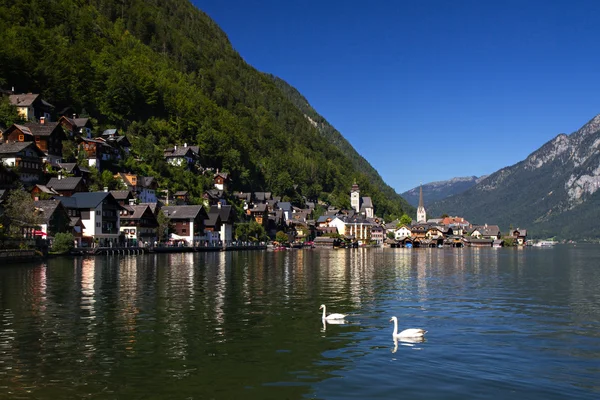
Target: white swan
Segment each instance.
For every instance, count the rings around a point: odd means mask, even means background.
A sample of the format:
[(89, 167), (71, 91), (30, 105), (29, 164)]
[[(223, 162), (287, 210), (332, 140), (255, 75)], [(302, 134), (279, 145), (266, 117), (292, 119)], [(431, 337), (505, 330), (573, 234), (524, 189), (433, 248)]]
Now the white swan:
[(319, 308), (319, 309), (323, 309), (322, 319), (327, 321), (340, 320), (344, 319), (346, 316), (347, 315), (337, 313), (329, 314), (331, 315), (326, 315), (326, 307), (323, 303)]
[(394, 325), (393, 338), (420, 338), (424, 336), (427, 331), (418, 328), (414, 328), (406, 329), (398, 333), (398, 324), (397, 317), (393, 316), (390, 320), (390, 322), (394, 321)]

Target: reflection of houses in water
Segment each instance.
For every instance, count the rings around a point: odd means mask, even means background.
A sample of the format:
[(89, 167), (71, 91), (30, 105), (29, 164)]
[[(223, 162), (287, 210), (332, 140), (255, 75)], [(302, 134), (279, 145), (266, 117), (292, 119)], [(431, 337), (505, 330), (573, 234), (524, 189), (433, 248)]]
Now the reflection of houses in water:
[(118, 267), (119, 287), (118, 292), (121, 314), (120, 312), (121, 322), (127, 333), (126, 334), (127, 343), (125, 345), (125, 349), (133, 352), (136, 341), (136, 318), (139, 311), (137, 304), (137, 294), (138, 290), (137, 275), (137, 257), (126, 257), (121, 259)]

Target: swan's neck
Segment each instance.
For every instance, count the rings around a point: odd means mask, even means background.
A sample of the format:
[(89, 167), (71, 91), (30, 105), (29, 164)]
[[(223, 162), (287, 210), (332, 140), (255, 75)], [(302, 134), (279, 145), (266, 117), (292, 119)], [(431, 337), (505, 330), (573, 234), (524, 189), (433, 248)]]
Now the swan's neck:
[(326, 308), (324, 305), (323, 310), (322, 318), (325, 319), (326, 317)]
[(397, 336), (398, 332), (398, 324), (397, 319), (395, 319), (393, 320), (394, 324), (393, 336)]

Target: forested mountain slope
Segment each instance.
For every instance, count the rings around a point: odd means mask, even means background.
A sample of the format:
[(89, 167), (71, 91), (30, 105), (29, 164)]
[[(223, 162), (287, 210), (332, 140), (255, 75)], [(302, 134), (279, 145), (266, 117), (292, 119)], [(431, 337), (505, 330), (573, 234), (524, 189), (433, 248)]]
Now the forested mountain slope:
[[(369, 184), (374, 185), (380, 189), (381, 193), (375, 193), (373, 199), (375, 203), (383, 202), (385, 198), (397, 199), (402, 202), (402, 206), (405, 211), (412, 215), (417, 211), (402, 197), (398, 196), (394, 189), (385, 183), (379, 174), (364, 157), (361, 156), (343, 136), (340, 132), (336, 129), (322, 116), (313, 108), (302, 94), (296, 89), (283, 80), (273, 75), (269, 75), (286, 96), (305, 116), (319, 131), (327, 141), (338, 148), (347, 156), (358, 171), (366, 175), (369, 179)], [(361, 188), (366, 184), (363, 181)]]
[(134, 172), (158, 177), (163, 188), (190, 190), (196, 200), (210, 184), (209, 177), (187, 173), (165, 164), (161, 151), (169, 145), (185, 143), (199, 145), (203, 164), (230, 172), (235, 190), (266, 190), (298, 202), (303, 198), (324, 200), (340, 207), (349, 207), (349, 189), (354, 181), (359, 182), (362, 194), (373, 197), (376, 213), (381, 216), (398, 216), (411, 210), (401, 198), (382, 182), (372, 180), (372, 174), (360, 169), (350, 153), (335, 146), (313, 125), (272, 79), (246, 63), (231, 46), (225, 33), (206, 15), (186, 0), (29, 0), (25, 1), (5, 0), (0, 4), (0, 84), (5, 88), (15, 87), (15, 92), (38, 92), (59, 110), (69, 106), (77, 113), (89, 115), (97, 121), (98, 130), (110, 126), (125, 129), (133, 145), (133, 156), (123, 167)]
[(488, 223), (498, 224), (505, 232), (511, 227), (527, 228), (530, 235), (534, 237), (546, 237), (555, 236), (566, 239), (586, 239), (597, 240), (600, 236), (600, 191), (600, 114), (571, 135), (561, 134), (545, 144), (522, 161), (512, 166), (504, 168), (490, 175), (467, 191), (432, 204), (427, 210), (429, 215), (456, 214), (466, 217), (470, 222), (479, 224)]

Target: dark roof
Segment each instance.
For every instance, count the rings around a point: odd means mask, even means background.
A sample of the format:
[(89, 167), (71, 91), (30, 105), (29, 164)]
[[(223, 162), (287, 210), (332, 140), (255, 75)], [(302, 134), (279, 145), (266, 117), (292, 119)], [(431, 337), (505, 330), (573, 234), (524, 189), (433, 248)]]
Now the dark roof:
[(478, 231), (480, 232), (482, 236), (495, 236), (499, 234), (500, 232), (500, 228), (496, 225), (484, 225), (482, 226), (474, 226), (470, 233), (473, 233), (474, 231)]
[(0, 144), (0, 154), (9, 155), (18, 153), (29, 147), (31, 147), (40, 157), (45, 155), (37, 146), (34, 142), (9, 142), (7, 143)]
[(290, 202), (279, 202), (278, 204), (277, 202), (277, 207), (282, 210), (285, 211), (292, 211), (292, 206)]
[(80, 225), (78, 226), (83, 226), (83, 221), (82, 223), (81, 217), (70, 217), (70, 226), (73, 227)]
[(109, 136), (116, 135), (118, 132), (119, 131), (115, 128), (111, 128), (113, 129), (106, 129), (102, 134), (102, 136)]
[(131, 191), (127, 190), (112, 190), (110, 192), (116, 200), (126, 200), (130, 198), (134, 198), (133, 194)]
[(23, 107), (27, 107), (33, 104), (39, 95), (39, 94), (28, 93), (26, 94), (15, 94), (9, 95), (9, 100), (11, 104), (16, 106)]
[(267, 210), (267, 208), (266, 204), (257, 204), (249, 211), (256, 212), (263, 212)]
[(198, 155), (199, 147), (197, 146), (176, 146), (172, 148), (168, 148), (164, 150), (164, 157), (181, 157), (186, 156), (188, 152), (192, 152), (191, 157)]
[(166, 206), (162, 208), (163, 213), (171, 219), (194, 219), (202, 212), (203, 208), (201, 205), (181, 205), (179, 206)]
[(213, 205), (210, 209), (209, 214), (208, 212), (209, 218), (211, 214), (217, 214), (219, 215), (221, 220), (225, 222), (233, 222), (234, 217), (232, 205), (221, 205), (220, 209), (218, 205)]
[(258, 201), (265, 201), (270, 199), (271, 197), (271, 193), (269, 192), (256, 192), (252, 195), (254, 195), (254, 199)]
[(362, 201), (361, 210), (366, 207), (370, 208), (374, 208), (373, 207), (372, 201), (370, 197), (362, 197)]
[(50, 136), (58, 127), (60, 130), (60, 134), (61, 132), (64, 136), (64, 132), (60, 126), (58, 122), (46, 122), (42, 124), (40, 123), (27, 122), (24, 126), (27, 127), (34, 136)]
[(57, 200), (40, 200), (38, 201), (34, 201), (34, 207), (42, 211), (41, 215), (43, 219), (43, 221), (47, 223), (50, 219), (56, 210), (61, 204), (61, 202)]
[(221, 221), (220, 216), (218, 213), (209, 213), (208, 216), (209, 217), (205, 219), (204, 224), (205, 226), (209, 227), (213, 227), (215, 226)]
[(61, 179), (55, 178), (51, 178), (46, 185), (48, 187), (58, 191), (63, 190), (74, 190), (83, 181), (83, 177), (65, 177)]
[[(112, 196), (109, 192), (78, 192), (73, 194), (70, 198), (75, 200), (75, 206), (69, 208), (87, 209), (91, 208), (95, 208), (103, 201), (108, 197), (114, 198)], [(63, 199), (60, 200), (64, 203)], [(66, 205), (66, 203), (65, 206), (70, 207)]]
[(143, 216), (147, 209), (150, 209), (150, 213), (154, 214), (153, 213), (148, 204), (143, 204), (139, 205), (130, 205), (125, 207), (129, 210), (130, 210), (131, 214), (129, 214), (121, 216), (121, 218), (126, 219), (139, 219)]
[(58, 166), (66, 172), (68, 173), (72, 173), (77, 166), (77, 164), (75, 163), (58, 163)]
[(90, 120), (89, 118), (73, 118), (72, 121), (77, 127), (83, 127), (89, 124), (91, 125)]
[(36, 184), (35, 187), (37, 187), (41, 192), (46, 193), (52, 195), (61, 195), (53, 189), (48, 187), (45, 185)]

